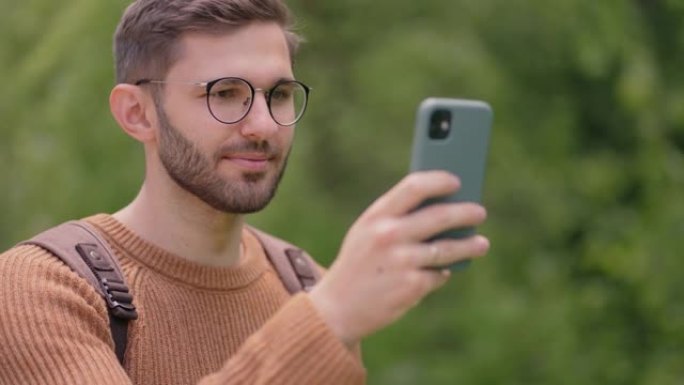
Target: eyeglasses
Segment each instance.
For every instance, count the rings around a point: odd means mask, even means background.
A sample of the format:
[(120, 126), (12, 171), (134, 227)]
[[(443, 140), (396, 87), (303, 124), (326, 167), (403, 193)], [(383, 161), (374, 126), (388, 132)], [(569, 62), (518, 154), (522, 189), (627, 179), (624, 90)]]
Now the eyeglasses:
[(181, 83), (205, 87), (206, 91), (206, 101), (209, 112), (217, 121), (226, 124), (234, 124), (245, 118), (251, 109), (256, 91), (264, 93), (271, 118), (280, 126), (289, 126), (295, 124), (303, 115), (307, 105), (310, 88), (301, 82), (294, 80), (280, 80), (270, 89), (255, 88), (247, 80), (236, 77), (225, 77), (207, 82), (189, 82), (142, 79), (137, 81), (134, 85), (177, 83)]

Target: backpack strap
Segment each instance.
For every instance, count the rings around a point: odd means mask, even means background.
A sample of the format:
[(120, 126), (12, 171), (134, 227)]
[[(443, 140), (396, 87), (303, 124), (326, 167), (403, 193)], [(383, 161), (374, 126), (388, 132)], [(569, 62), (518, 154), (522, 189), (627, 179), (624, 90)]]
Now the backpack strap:
[[(110, 320), (111, 333), (115, 346), (115, 353), (122, 366), (127, 343), (128, 321), (137, 319), (138, 315), (121, 269), (111, 249), (95, 228), (85, 220), (67, 222), (37, 235), (29, 240), (19, 243), (19, 245), (36, 245), (52, 253), (79, 275), (87, 280), (106, 301)], [(292, 294), (302, 291), (309, 291), (320, 278), (320, 273), (315, 262), (308, 253), (283, 240), (249, 226), (249, 228), (262, 245), (269, 260), (277, 272), (286, 289)]]
[(249, 229), (258, 239), (262, 245), (268, 258), (278, 274), (287, 290), (292, 294), (302, 291), (309, 291), (320, 278), (320, 272), (316, 264), (309, 254), (287, 242), (250, 226)]
[(115, 346), (115, 352), (119, 361), (123, 366), (127, 340), (128, 322), (138, 318), (136, 309), (132, 302), (132, 298), (119, 265), (107, 243), (93, 226), (85, 221), (70, 221), (39, 234), (29, 240), (18, 244), (23, 245), (29, 244), (36, 245), (52, 253), (65, 263), (74, 271), (89, 282), (106, 301), (110, 320), (110, 327)]

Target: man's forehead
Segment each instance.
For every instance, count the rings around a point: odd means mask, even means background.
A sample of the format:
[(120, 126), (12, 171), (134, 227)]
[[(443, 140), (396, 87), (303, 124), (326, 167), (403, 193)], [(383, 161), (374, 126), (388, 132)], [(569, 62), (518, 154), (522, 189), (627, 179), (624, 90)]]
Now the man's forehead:
[[(179, 40), (174, 62), (170, 72), (190, 73), (195, 72), (199, 76), (225, 76), (225, 71), (252, 72), (274, 72), (292, 74), (290, 54), (283, 29), (275, 23), (251, 23), (245, 26), (229, 28), (216, 33), (192, 32), (182, 35)], [(228, 74), (237, 76), (238, 74)]]

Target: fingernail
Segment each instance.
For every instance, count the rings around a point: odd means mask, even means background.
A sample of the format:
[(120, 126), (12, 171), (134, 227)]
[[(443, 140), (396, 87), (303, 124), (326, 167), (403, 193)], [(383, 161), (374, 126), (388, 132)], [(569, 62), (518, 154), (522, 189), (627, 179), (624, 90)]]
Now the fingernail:
[(489, 239), (487, 237), (480, 235), (481, 241), (482, 243), (488, 247), (490, 244)]
[(461, 183), (461, 181), (459, 177), (455, 174), (451, 174), (453, 178), (454, 183), (456, 187), (460, 187)]
[(490, 247), (490, 243), (488, 239), (488, 238), (485, 237), (480, 235), (479, 234), (478, 239), (479, 246), (482, 252), (484, 252), (488, 251)]

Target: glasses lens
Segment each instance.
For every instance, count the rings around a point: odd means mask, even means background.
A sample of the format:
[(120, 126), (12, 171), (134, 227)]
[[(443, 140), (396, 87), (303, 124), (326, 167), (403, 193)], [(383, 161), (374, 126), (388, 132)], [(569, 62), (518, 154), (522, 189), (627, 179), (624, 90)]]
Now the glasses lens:
[(288, 81), (279, 84), (271, 90), (270, 97), (270, 109), (273, 119), (280, 125), (286, 126), (294, 124), (300, 119), (303, 114), (307, 104), (307, 90), (301, 83), (294, 81)]
[(224, 123), (234, 123), (242, 119), (248, 112), (251, 106), (253, 95), (252, 89), (246, 81), (236, 78), (226, 78), (215, 82), (209, 91), (208, 98), (208, 104), (211, 114), (218, 120)]

